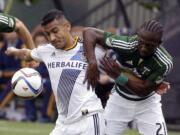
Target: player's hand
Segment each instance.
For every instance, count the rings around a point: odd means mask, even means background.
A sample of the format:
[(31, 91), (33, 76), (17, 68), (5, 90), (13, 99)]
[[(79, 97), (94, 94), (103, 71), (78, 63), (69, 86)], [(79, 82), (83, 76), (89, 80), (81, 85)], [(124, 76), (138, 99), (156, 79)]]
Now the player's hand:
[(116, 60), (110, 58), (105, 56), (101, 61), (100, 61), (103, 66), (103, 68), (107, 74), (108, 75), (112, 78), (114, 79), (118, 77), (122, 70), (122, 69), (121, 65), (116, 62)]
[(6, 51), (5, 50), (5, 54), (9, 56), (13, 56), (15, 51), (18, 50), (14, 47), (8, 47)]
[(28, 62), (28, 67), (35, 68), (37, 68), (38, 67), (40, 63), (36, 61), (33, 60), (33, 61)]
[(171, 87), (170, 88), (170, 83), (169, 82), (165, 82), (165, 81), (161, 83), (158, 87), (156, 91), (156, 93), (160, 94), (158, 95), (162, 95), (166, 93), (167, 93), (167, 92)]
[(89, 63), (89, 64), (87, 68), (86, 75), (83, 83), (86, 83), (87, 81), (87, 89), (89, 90), (91, 86), (93, 90), (94, 89), (99, 79), (99, 73), (100, 75), (98, 68), (97, 62), (93, 62), (95, 63)]

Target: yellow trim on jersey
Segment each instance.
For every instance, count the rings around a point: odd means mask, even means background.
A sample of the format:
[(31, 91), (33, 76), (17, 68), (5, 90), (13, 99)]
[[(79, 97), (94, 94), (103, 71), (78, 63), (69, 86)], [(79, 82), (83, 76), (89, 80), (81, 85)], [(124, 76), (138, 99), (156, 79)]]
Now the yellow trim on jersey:
[(72, 49), (76, 47), (78, 39), (78, 36), (75, 36), (74, 38), (73, 45), (70, 47), (65, 49), (65, 51), (71, 50)]

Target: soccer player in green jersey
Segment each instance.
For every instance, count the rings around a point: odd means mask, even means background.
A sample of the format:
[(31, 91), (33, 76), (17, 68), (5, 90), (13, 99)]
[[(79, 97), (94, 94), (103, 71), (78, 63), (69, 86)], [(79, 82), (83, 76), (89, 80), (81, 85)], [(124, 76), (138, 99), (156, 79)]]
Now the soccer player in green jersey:
[(163, 81), (166, 76), (171, 70), (173, 65), (171, 56), (169, 54), (162, 45), (162, 39), (163, 29), (162, 25), (158, 22), (154, 20), (149, 20), (151, 21), (144, 22), (142, 26), (137, 30), (137, 35), (131, 36), (122, 36), (116, 35), (93, 28), (86, 28), (83, 33), (84, 43), (87, 58), (89, 65), (87, 69), (85, 81), (91, 86), (94, 87), (99, 78), (99, 72), (95, 55), (94, 51), (94, 47), (97, 43), (103, 46), (104, 48), (113, 49), (116, 55), (117, 59), (115, 60), (111, 59), (106, 56), (103, 59), (101, 63), (104, 67), (104, 69), (109, 76), (116, 82), (106, 106), (105, 111), (105, 117), (107, 121), (107, 128), (106, 135), (121, 135), (127, 126), (128, 122), (133, 121), (137, 124), (137, 127), (140, 134), (147, 135), (167, 135), (167, 131), (163, 115), (160, 101), (162, 96), (156, 93), (158, 92), (162, 94), (166, 92), (167, 86)]
[(10, 32), (15, 31), (28, 47), (28, 48), (33, 49), (35, 47), (30, 33), (27, 28), (22, 21), (15, 17), (2, 13), (0, 13), (0, 32)]

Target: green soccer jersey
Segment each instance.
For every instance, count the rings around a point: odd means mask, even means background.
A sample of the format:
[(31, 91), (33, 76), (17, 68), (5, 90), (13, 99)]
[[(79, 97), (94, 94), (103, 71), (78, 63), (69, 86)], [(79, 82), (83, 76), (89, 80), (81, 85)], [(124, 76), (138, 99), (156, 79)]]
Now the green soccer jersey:
[(6, 14), (0, 13), (0, 32), (10, 32), (14, 31), (15, 27), (15, 18), (11, 16)]
[[(123, 66), (129, 69), (134, 72), (137, 76), (144, 80), (149, 80), (152, 86), (158, 85), (159, 84), (163, 81), (165, 77), (171, 70), (173, 66), (172, 59), (172, 58), (166, 50), (161, 46), (156, 50), (155, 54), (151, 57), (145, 58), (147, 59), (142, 58), (138, 52), (137, 47), (138, 44), (137, 35), (133, 36), (122, 36), (114, 35), (111, 33), (105, 32), (104, 34), (104, 38), (105, 46), (112, 49), (116, 52), (117, 59), (122, 65)], [(155, 92), (153, 92), (149, 95), (146, 97), (140, 97), (138, 96), (129, 89), (126, 88), (120, 85), (116, 84), (114, 88), (120, 95), (129, 99), (136, 100), (141, 100), (146, 98), (153, 94)]]

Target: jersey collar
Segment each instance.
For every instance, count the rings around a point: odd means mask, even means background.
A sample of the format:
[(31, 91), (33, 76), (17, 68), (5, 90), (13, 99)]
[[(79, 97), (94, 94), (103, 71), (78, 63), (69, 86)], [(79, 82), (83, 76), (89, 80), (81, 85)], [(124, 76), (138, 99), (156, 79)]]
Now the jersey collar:
[(75, 36), (74, 38), (73, 45), (70, 47), (65, 49), (65, 51), (68, 51), (76, 47), (78, 40), (78, 36)]

